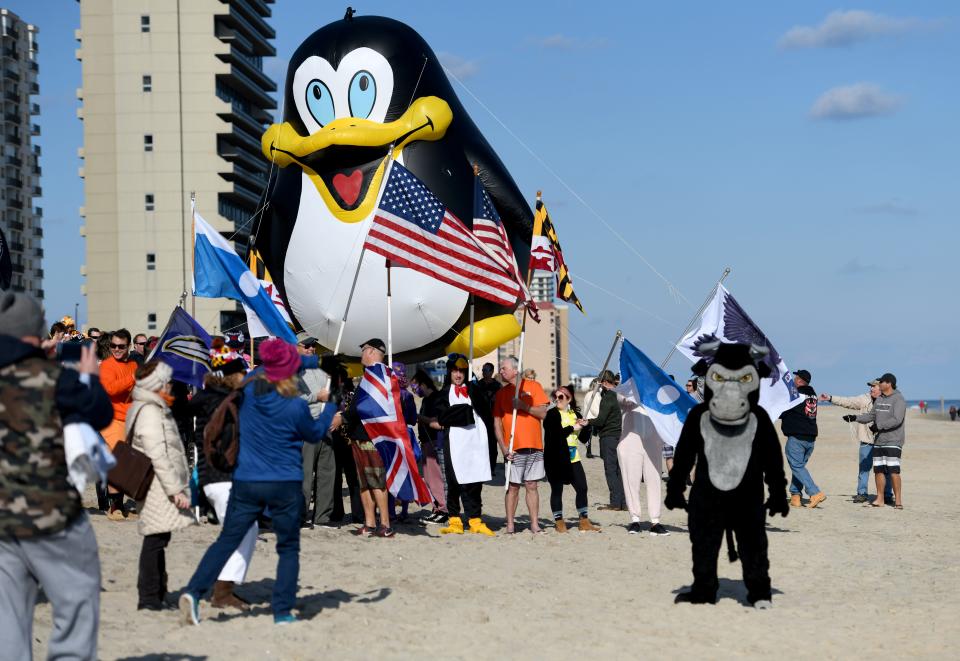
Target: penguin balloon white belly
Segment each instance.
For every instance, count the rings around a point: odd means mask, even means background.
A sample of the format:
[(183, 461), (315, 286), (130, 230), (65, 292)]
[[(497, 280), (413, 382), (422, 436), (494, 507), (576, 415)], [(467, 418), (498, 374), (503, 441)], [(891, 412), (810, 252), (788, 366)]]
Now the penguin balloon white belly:
[[(326, 347), (334, 347), (347, 303), (369, 222), (344, 223), (331, 214), (304, 173), (298, 215), (287, 251), (284, 267), (284, 282), (292, 310), (306, 332), (315, 337)], [(443, 336), (461, 316), (467, 302), (467, 293), (412, 269), (392, 267), (390, 272), (393, 351), (399, 353), (427, 345)], [(387, 274), (384, 258), (367, 250), (363, 255), (362, 262), (341, 345), (348, 353), (372, 335), (387, 336)]]

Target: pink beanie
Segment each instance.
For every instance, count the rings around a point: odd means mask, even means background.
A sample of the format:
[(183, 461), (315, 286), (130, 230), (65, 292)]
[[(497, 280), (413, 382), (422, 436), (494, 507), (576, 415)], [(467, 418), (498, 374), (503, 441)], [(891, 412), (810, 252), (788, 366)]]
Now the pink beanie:
[(292, 376), (298, 372), (301, 364), (301, 358), (295, 346), (279, 338), (275, 338), (263, 342), (259, 348), (259, 356), (268, 380), (275, 382), (283, 380)]

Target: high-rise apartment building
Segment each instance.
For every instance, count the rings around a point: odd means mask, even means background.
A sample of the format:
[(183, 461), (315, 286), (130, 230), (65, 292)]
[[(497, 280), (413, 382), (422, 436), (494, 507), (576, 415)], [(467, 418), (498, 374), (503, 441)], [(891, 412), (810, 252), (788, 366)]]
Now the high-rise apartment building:
[(39, 113), (39, 105), (30, 98), (40, 93), (37, 78), (38, 27), (23, 21), (15, 14), (6, 9), (0, 9), (0, 97), (3, 109), (2, 183), (0, 187), (0, 224), (7, 239), (13, 270), (11, 284), (12, 290), (27, 292), (40, 299), (44, 296), (42, 285), (42, 208), (34, 208), (34, 200), (42, 194), (39, 179), (41, 171), (39, 163), (40, 146), (32, 144), (32, 138), (41, 134), (36, 118)]
[[(81, 176), (85, 183), (84, 225), (81, 232), (86, 238), (85, 289), (90, 324), (105, 328), (128, 327), (132, 332), (161, 330), (185, 285), (189, 293), (192, 277), (190, 194), (195, 191), (198, 212), (221, 232), (243, 230), (254, 215), (269, 172), (260, 150), (260, 135), (273, 116), (275, 84), (263, 71), (262, 58), (275, 55), (274, 31), (269, 24), (271, 0), (80, 0), (81, 20), (77, 58), (82, 61), (81, 118), (84, 124)], [(221, 314), (236, 310), (233, 301), (199, 298), (191, 302), (199, 322), (207, 328), (224, 328)]]

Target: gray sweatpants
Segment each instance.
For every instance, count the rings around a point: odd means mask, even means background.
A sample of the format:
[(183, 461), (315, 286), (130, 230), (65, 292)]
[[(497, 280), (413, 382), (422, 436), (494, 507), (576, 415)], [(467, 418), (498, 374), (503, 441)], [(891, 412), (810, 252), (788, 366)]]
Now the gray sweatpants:
[(97, 640), (101, 578), (97, 542), (86, 514), (82, 514), (64, 530), (55, 534), (24, 540), (0, 540), (0, 651), (2, 658), (18, 661), (32, 659), (32, 627), (38, 587), (42, 588), (53, 609), (53, 627), (48, 646), (48, 659), (95, 659), (97, 655)]
[[(336, 480), (336, 461), (334, 448), (326, 440), (319, 443), (304, 443), (302, 450), (303, 462), (303, 492), (305, 503), (303, 517), (314, 523), (330, 520), (333, 516), (334, 510), (334, 499), (342, 497), (336, 491), (340, 486), (334, 484)], [(312, 516), (310, 507), (311, 499), (314, 503)]]

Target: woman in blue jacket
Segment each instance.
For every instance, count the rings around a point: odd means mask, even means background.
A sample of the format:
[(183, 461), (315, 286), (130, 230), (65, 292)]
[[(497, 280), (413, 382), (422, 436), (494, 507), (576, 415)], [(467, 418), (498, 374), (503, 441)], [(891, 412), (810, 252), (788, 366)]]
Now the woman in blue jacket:
[(239, 410), (239, 450), (225, 524), (220, 536), (206, 552), (180, 600), (180, 609), (186, 624), (199, 624), (199, 599), (214, 583), (223, 567), (250, 527), (268, 507), (277, 540), (278, 566), (271, 604), (275, 623), (282, 624), (296, 620), (291, 612), (295, 602), (299, 569), (300, 526), (302, 503), (302, 444), (322, 442), (330, 426), (337, 408), (327, 405), (317, 420), (311, 416), (307, 402), (299, 397), (297, 373), (303, 366), (296, 347), (279, 339), (265, 341), (260, 348), (262, 367), (257, 369), (243, 390), (243, 400)]

